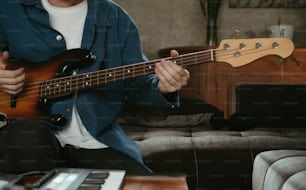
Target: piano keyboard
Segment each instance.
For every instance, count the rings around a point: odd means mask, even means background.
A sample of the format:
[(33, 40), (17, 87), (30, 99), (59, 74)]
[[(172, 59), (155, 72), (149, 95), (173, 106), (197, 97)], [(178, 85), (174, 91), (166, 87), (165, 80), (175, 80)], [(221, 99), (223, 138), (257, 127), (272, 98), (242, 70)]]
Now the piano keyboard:
[(43, 173), (32, 172), (25, 175), (20, 176), (14, 181), (10, 183), (10, 187), (6, 186), (10, 189), (19, 190), (31, 189), (36, 190), (120, 190), (123, 181), (125, 176), (125, 170), (111, 170), (89, 169), (65, 168), (59, 168), (49, 172)]

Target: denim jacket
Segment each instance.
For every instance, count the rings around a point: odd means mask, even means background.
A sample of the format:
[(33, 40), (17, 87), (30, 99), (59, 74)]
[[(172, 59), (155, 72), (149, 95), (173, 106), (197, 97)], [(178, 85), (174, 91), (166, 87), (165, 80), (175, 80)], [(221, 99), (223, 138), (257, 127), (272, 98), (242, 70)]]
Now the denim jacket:
[[(161, 93), (157, 88), (158, 78), (153, 74), (106, 84), (98, 87), (78, 92), (75, 100), (70, 96), (56, 100), (50, 109), (52, 114), (61, 114), (68, 119), (71, 117), (72, 106), (74, 101), (84, 125), (90, 134), (95, 138), (106, 145), (127, 155), (139, 162), (143, 164), (142, 157), (137, 145), (126, 135), (124, 131), (116, 122), (123, 108), (125, 96), (129, 96), (138, 101), (163, 107), (172, 106), (178, 106), (178, 98), (176, 95), (173, 102), (169, 102)], [(81, 47), (89, 50), (97, 57), (93, 64), (78, 69), (79, 73), (89, 72), (106, 68), (110, 68), (147, 61), (143, 54), (138, 30), (134, 22), (131, 18), (120, 6), (109, 0), (88, 0), (88, 11), (85, 23)], [(48, 14), (43, 8), (40, 0), (2, 0), (0, 8), (0, 51), (7, 47), (11, 58), (17, 58), (32, 63), (41, 63), (66, 50), (65, 40), (60, 33), (50, 27)]]

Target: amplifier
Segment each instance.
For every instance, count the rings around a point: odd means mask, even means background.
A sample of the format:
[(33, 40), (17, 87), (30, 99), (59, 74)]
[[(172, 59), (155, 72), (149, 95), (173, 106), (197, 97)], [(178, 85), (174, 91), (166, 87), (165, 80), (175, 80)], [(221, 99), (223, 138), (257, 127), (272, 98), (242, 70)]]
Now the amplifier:
[(112, 170), (90, 169), (68, 168), (58, 168), (51, 171), (45, 172), (40, 171), (36, 171), (14, 176), (10, 175), (1, 175), (0, 180), (0, 189), (3, 190), (118, 190), (120, 189), (126, 173), (124, 170)]

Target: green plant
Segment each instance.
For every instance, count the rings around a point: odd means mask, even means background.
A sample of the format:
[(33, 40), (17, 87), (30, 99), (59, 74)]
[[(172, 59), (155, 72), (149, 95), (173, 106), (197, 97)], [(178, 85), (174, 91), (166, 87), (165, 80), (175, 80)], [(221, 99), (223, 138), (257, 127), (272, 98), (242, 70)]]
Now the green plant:
[(220, 6), (222, 0), (199, 0), (200, 2), (201, 7), (205, 17), (208, 18), (216, 18), (218, 17), (218, 13)]
[(207, 23), (207, 45), (216, 45), (217, 43), (217, 21), (219, 10), (222, 0), (199, 0), (201, 5), (202, 11), (206, 19)]

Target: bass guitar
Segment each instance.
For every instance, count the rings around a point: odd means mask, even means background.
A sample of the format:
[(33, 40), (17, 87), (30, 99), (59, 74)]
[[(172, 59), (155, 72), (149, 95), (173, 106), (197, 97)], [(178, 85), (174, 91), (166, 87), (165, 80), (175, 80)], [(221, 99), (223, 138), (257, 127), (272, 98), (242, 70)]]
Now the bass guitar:
[[(45, 119), (57, 125), (63, 125), (65, 120), (62, 116), (48, 114), (48, 102), (57, 98), (66, 96), (78, 91), (96, 87), (105, 84), (121, 80), (137, 77), (154, 73), (155, 63), (162, 60), (159, 59), (112, 68), (74, 75), (71, 74), (73, 70), (81, 66), (87, 65), (95, 61), (95, 57), (89, 50), (83, 49), (72, 49), (64, 52), (58, 55), (46, 62), (40, 64), (12, 63), (10, 68), (25, 67), (26, 79), (23, 91), (16, 95), (10, 95), (4, 92), (0, 92), (0, 108), (3, 118), (10, 120), (22, 117), (27, 117), (39, 119)], [(229, 64), (233, 67), (239, 67), (252, 62), (255, 60), (268, 55), (276, 55), (285, 58), (291, 55), (294, 49), (294, 45), (291, 40), (284, 38), (256, 38), (252, 39), (230, 39), (222, 40), (217, 48), (165, 58), (167, 60), (171, 60), (185, 68), (193, 65), (205, 63), (213, 64), (215, 62), (225, 62)]]

